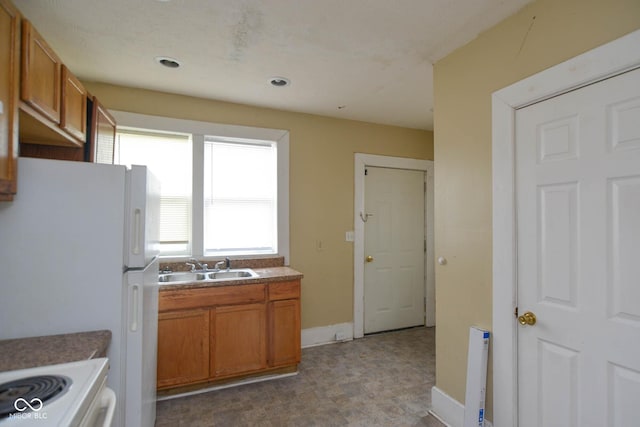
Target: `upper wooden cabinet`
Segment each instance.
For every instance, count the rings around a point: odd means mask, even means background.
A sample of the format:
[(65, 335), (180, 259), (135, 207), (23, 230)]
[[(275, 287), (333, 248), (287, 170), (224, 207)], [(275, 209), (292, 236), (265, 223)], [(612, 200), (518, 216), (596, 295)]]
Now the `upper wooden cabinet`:
[(100, 163), (113, 164), (115, 147), (116, 121), (104, 106), (100, 103), (95, 96), (90, 102), (90, 132), (88, 140), (86, 161)]
[(62, 69), (62, 98), (60, 127), (66, 131), (80, 142), (86, 142), (87, 122), (87, 91), (77, 78), (63, 64)]
[[(61, 61), (56, 54), (28, 20), (22, 20), (22, 43), (21, 98), (23, 102), (20, 106), (20, 142), (30, 144), (83, 147), (87, 137), (87, 92), (82, 84)], [(29, 149), (27, 155), (39, 150)], [(84, 158), (83, 153), (75, 157)]]
[(62, 87), (61, 73), (62, 63), (51, 47), (47, 43), (27, 19), (22, 21), (22, 65), (21, 88), (21, 98), (34, 109), (56, 124), (60, 123), (61, 115), (61, 93)]
[(7, 0), (0, 0), (0, 201), (11, 201), (16, 191), (18, 144), (18, 105), (19, 77), (20, 15), (13, 5)]
[(28, 20), (23, 18), (10, 0), (0, 0), (0, 201), (11, 201), (17, 190), (17, 156), (106, 163), (113, 163), (116, 123), (107, 110), (95, 98), (90, 98), (87, 91), (78, 79), (61, 61), (54, 51)]

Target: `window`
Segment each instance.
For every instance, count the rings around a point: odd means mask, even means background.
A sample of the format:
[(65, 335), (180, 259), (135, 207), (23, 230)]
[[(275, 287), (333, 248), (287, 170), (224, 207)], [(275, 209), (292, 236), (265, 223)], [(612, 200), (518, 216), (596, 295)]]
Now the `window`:
[(277, 253), (277, 168), (276, 143), (270, 142), (239, 140), (234, 141), (205, 136), (204, 145), (204, 255), (240, 253)]
[(118, 124), (116, 154), (116, 164), (145, 164), (162, 182), (161, 218), (161, 255), (165, 257), (191, 256), (202, 257), (280, 255), (288, 262), (289, 243), (288, 188), (288, 132), (279, 130), (226, 125), (117, 112), (113, 112)]

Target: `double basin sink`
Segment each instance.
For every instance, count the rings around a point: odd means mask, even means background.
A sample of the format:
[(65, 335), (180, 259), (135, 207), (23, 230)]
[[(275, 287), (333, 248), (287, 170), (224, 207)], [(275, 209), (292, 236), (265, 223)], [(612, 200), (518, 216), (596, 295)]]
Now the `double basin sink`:
[(200, 282), (216, 282), (230, 280), (253, 278), (259, 277), (259, 275), (252, 270), (247, 268), (247, 269), (227, 269), (216, 271), (175, 272), (167, 273), (160, 273), (158, 280), (159, 284), (174, 284)]

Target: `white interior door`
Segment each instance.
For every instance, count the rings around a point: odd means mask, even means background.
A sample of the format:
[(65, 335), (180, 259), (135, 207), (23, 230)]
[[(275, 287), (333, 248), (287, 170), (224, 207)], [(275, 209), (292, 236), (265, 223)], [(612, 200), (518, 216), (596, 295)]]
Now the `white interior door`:
[(536, 324), (520, 326), (518, 330), (518, 418), (520, 427), (533, 426), (638, 426), (637, 408), (640, 401), (640, 70), (635, 70), (519, 110), (516, 115), (517, 283), (518, 310), (520, 315), (530, 311), (536, 315)]
[(365, 246), (364, 293), (364, 333), (370, 333), (425, 324), (425, 276), (424, 272), (425, 252), (425, 190), (425, 180), (423, 171), (368, 167), (365, 179), (365, 213), (368, 217), (365, 227)]

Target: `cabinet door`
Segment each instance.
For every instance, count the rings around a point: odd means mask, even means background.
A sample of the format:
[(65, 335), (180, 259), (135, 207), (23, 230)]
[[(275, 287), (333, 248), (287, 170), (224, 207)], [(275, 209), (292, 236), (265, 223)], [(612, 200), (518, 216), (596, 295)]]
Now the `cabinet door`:
[(87, 161), (99, 163), (113, 164), (115, 143), (116, 125), (116, 121), (102, 104), (101, 104), (95, 96), (92, 101), (91, 124), (90, 138), (89, 140)]
[(269, 330), (270, 344), (269, 365), (273, 367), (296, 364), (300, 362), (301, 356), (300, 301), (297, 299), (273, 301), (269, 303)]
[(21, 97), (28, 104), (56, 124), (60, 124), (61, 90), (61, 61), (43, 38), (27, 20), (22, 20), (22, 74)]
[(158, 318), (158, 344), (157, 367), (157, 388), (193, 383), (205, 380), (209, 377), (209, 310), (190, 310), (186, 311), (159, 313)]
[(213, 377), (221, 377), (263, 369), (267, 367), (266, 347), (266, 305), (262, 303), (233, 306), (223, 306), (211, 311), (212, 338), (211, 343), (212, 348), (211, 371)]
[(8, 0), (0, 0), (0, 201), (11, 201), (16, 191), (18, 144), (18, 127), (17, 115), (19, 67), (19, 15), (17, 11)]
[(78, 79), (63, 65), (62, 68), (62, 105), (60, 125), (63, 129), (80, 142), (85, 144), (86, 138), (87, 110), (87, 91)]

